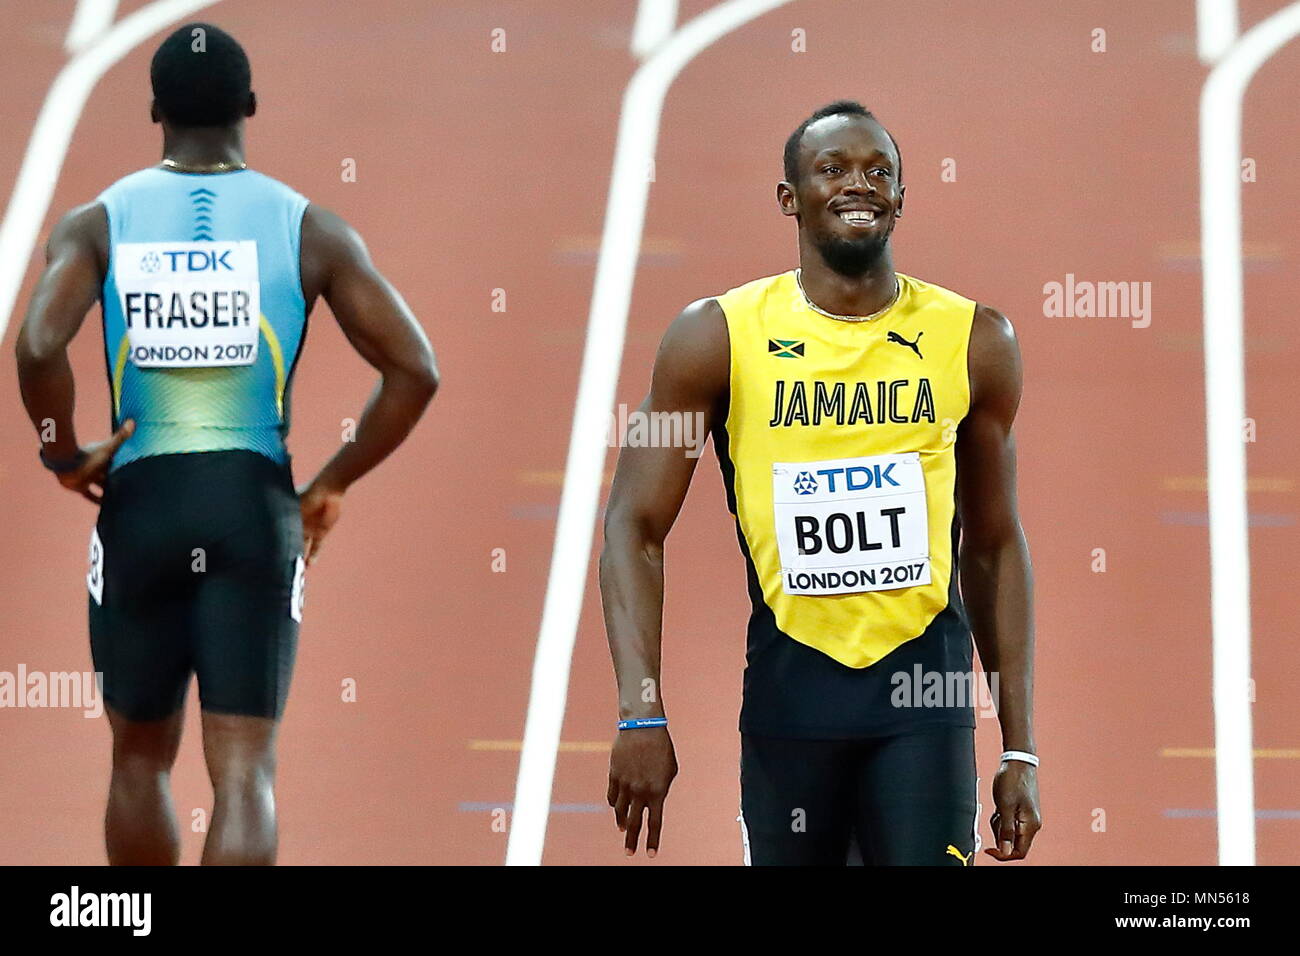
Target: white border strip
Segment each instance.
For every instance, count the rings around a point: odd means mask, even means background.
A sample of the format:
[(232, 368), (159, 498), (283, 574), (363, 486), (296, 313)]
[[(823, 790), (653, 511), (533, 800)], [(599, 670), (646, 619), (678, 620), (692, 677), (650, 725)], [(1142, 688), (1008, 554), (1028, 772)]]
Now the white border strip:
[(606, 453), (607, 416), (615, 401), (627, 323), (648, 198), (650, 161), (654, 158), (664, 98), (677, 75), (698, 54), (726, 34), (791, 0), (729, 0), (699, 15), (667, 38), (633, 75), (623, 99), (603, 233), (597, 266), (553, 553), (535, 659), (506, 860), (506, 865), (540, 865), (556, 761), (566, 702), (571, 660), (583, 601)]
[(49, 90), (34, 128), (0, 231), (0, 340), (4, 336), (35, 245), (44, 222), (75, 129), (85, 105), (98, 80), (139, 43), (178, 20), (219, 0), (157, 0), (124, 18), (78, 54), (61, 70)]
[(1203, 88), (1200, 105), (1200, 186), (1209, 515), (1218, 842), (1220, 865), (1255, 865), (1255, 828), (1251, 707), (1249, 699), (1251, 617), (1245, 447), (1241, 430), (1245, 416), (1243, 267), (1241, 203), (1241, 141), (1242, 103), (1246, 88), (1262, 64), (1300, 32), (1300, 4), (1295, 2), (1257, 25), (1232, 46), (1212, 70)]
[(1197, 37), (1197, 51), (1201, 62), (1206, 65), (1213, 65), (1226, 53), (1236, 40), (1239, 28), (1237, 4), (1236, 0), (1197, 0), (1196, 7)]

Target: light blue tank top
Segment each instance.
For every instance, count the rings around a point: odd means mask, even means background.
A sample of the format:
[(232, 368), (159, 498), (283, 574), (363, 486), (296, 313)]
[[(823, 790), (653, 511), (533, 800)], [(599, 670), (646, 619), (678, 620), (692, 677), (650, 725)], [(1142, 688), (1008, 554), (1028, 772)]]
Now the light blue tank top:
[(133, 418), (136, 430), (115, 455), (113, 469), (146, 456), (237, 449), (255, 450), (280, 463), (287, 461), (290, 386), (304, 337), (306, 316), (300, 276), (301, 223), (308, 200), (282, 183), (249, 169), (217, 174), (191, 174), (150, 167), (119, 180), (98, 197), (107, 210), (110, 236), (109, 265), (102, 292), (105, 355), (112, 395), (114, 429)]

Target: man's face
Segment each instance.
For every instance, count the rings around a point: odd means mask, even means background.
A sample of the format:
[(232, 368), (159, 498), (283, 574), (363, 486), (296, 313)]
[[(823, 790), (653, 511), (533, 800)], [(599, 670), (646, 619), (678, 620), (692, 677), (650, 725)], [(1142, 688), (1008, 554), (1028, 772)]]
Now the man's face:
[(802, 228), (831, 269), (853, 278), (867, 272), (881, 257), (903, 206), (904, 188), (898, 179), (899, 156), (885, 129), (877, 122), (860, 117), (839, 115), (821, 119), (806, 129), (799, 149), (799, 183), (778, 185), (778, 198), (784, 214), (797, 216)]

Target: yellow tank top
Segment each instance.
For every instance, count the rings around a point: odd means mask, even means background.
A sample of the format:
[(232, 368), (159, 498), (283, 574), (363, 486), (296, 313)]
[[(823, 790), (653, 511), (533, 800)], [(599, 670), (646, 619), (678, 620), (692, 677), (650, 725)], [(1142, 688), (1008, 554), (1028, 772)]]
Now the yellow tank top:
[(956, 429), (970, 408), (967, 352), (975, 302), (947, 290), (899, 273), (900, 293), (895, 305), (874, 320), (855, 322), (832, 319), (809, 307), (792, 272), (754, 281), (716, 297), (726, 316), (730, 342), (730, 402), (720, 449), (729, 501), (761, 597), (781, 632), (849, 667), (866, 668), (923, 633), (954, 595)]

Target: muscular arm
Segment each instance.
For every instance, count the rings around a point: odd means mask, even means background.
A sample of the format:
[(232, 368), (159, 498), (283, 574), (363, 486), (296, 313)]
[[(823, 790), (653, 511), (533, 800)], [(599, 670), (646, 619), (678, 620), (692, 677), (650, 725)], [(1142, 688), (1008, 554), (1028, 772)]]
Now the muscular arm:
[(46, 245), (46, 266), (36, 286), (15, 345), (20, 390), (28, 415), (42, 437), (47, 458), (64, 461), (75, 457), (78, 447), (73, 420), (75, 386), (66, 348), (82, 325), (86, 314), (99, 297), (105, 268), (108, 226), (105, 208), (97, 202), (73, 209), (55, 227)]
[[(959, 560), (961, 589), (984, 671), (997, 675), (998, 712), (1005, 750), (1036, 751), (1032, 725), (1032, 675), (1033, 655), (1032, 576), (1028, 548), (1017, 510), (1015, 443), (1012, 427), (1021, 394), (1022, 376), (1019, 350), (1011, 323), (997, 311), (980, 305), (976, 310), (969, 348), (971, 406), (957, 437), (958, 500), (962, 530)], [(1021, 858), (1038, 827), (1036, 775), (1028, 764), (1007, 763), (1015, 779), (995, 781), (995, 795), (1003, 822), (1014, 830), (1014, 852), (1005, 858)], [(1023, 816), (1024, 828), (1014, 822), (1017, 811)]]
[(396, 290), (377, 272), (360, 237), (339, 217), (312, 204), (303, 216), (301, 261), (304, 293), (309, 309), (318, 295), (325, 299), (352, 346), (382, 377), (358, 424), (354, 440), (345, 443), (318, 474), (312, 485), (341, 492), (377, 465), (405, 439), (433, 397), (439, 381), (434, 355), (424, 332)]
[[(620, 718), (664, 715), (659, 692), (664, 542), (682, 506), (697, 460), (680, 447), (627, 447), (621, 450), (603, 525), (605, 542), (600, 561), (600, 583), (608, 641), (618, 679)], [(703, 416), (707, 430), (728, 386), (729, 358), (725, 319), (718, 304), (712, 299), (699, 301), (686, 308), (665, 334), (656, 360), (650, 393), (640, 407), (640, 413), (677, 412), (685, 416)], [(653, 700), (644, 700), (644, 680), (653, 680)]]
[[(600, 584), (607, 634), (617, 680), (621, 719), (665, 715), (660, 683), (661, 633), (664, 590), (664, 543), (683, 503), (697, 459), (684, 448), (627, 446), (620, 455), (605, 517), (605, 542), (600, 561)], [(638, 411), (701, 415), (708, 429), (726, 401), (729, 378), (729, 350), (725, 318), (716, 301), (709, 299), (688, 305), (666, 333), (657, 356), (650, 393)], [(637, 848), (643, 816), (648, 810), (647, 854), (654, 857), (659, 847), (664, 798), (678, 769), (670, 735), (666, 728), (619, 731), (612, 751), (607, 798), (619, 829), (625, 831), (624, 849), (630, 856)]]
[(74, 209), (54, 228), (46, 248), (47, 265), (37, 284), (15, 346), (20, 391), (28, 414), (39, 433), (46, 460), (62, 464), (56, 479), (66, 488), (99, 505), (102, 499), (101, 489), (114, 454), (134, 431), (134, 422), (125, 421), (109, 439), (80, 448), (74, 428), (75, 384), (66, 349), (99, 296), (107, 264), (108, 222), (103, 204), (93, 203)]

